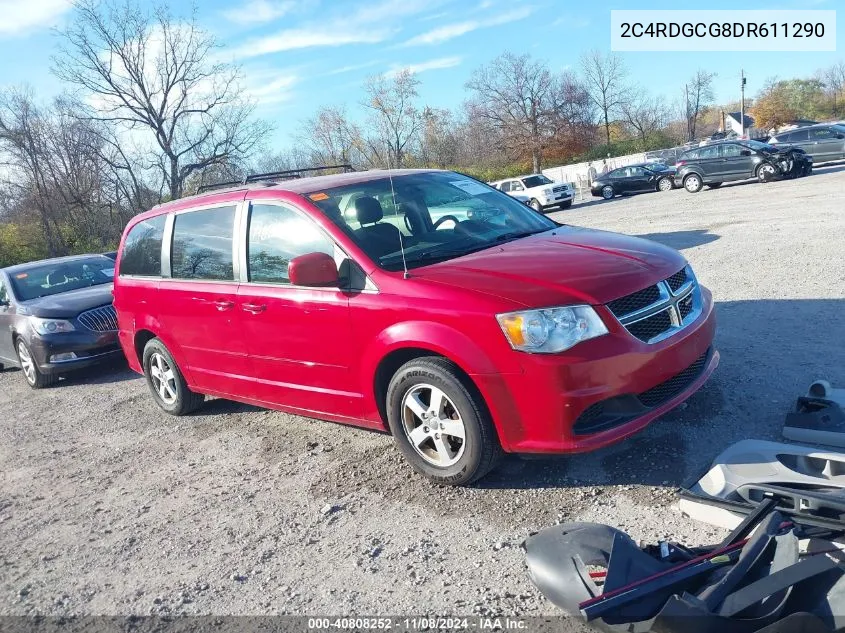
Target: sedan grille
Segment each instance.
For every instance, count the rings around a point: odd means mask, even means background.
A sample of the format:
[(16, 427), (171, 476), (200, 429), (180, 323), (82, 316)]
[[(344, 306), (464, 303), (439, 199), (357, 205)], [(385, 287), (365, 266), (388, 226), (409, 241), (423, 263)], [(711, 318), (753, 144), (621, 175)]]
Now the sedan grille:
[(661, 282), (607, 303), (607, 308), (634, 337), (646, 343), (653, 343), (666, 338), (695, 320), (700, 312), (701, 306), (700, 291), (690, 270), (686, 267)]
[(83, 312), (77, 317), (79, 322), (84, 326), (90, 330), (98, 332), (106, 332), (115, 331), (118, 329), (116, 312), (112, 304)]

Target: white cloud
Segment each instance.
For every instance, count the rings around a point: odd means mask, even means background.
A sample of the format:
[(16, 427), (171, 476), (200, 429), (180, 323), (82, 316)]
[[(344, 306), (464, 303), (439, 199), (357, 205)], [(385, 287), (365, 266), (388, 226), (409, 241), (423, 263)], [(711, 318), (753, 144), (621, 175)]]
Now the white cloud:
[(324, 73), (325, 76), (330, 76), (369, 68), (382, 62), (378, 60), (372, 61), (360, 64), (348, 65), (333, 69)]
[(386, 72), (384, 76), (391, 77), (406, 69), (415, 74), (432, 70), (449, 68), (459, 65), (463, 59), (458, 56), (452, 56), (433, 59), (428, 61), (414, 64), (402, 65), (396, 65)]
[(294, 97), (293, 88), (300, 80), (300, 76), (287, 70), (269, 69), (245, 71), (245, 82), (244, 95), (261, 105), (272, 105), (289, 101)]
[(250, 25), (268, 23), (276, 20), (291, 12), (295, 7), (295, 3), (291, 0), (278, 1), (268, 0), (248, 0), (245, 4), (225, 11), (222, 14), (225, 19), (233, 23), (243, 25)]
[(28, 31), (40, 28), (47, 28), (55, 25), (59, 18), (71, 8), (71, 0), (0, 0), (0, 37), (19, 35)]
[(439, 44), (449, 40), (479, 29), (487, 28), (524, 19), (533, 13), (534, 7), (524, 7), (510, 12), (501, 14), (485, 20), (468, 20), (445, 25), (418, 35), (406, 41), (403, 46), (428, 45)]
[[(309, 24), (305, 24), (257, 39), (234, 50), (235, 58), (246, 58), (292, 50), (316, 47), (335, 47), (352, 44), (371, 44), (384, 41), (393, 35), (401, 22), (415, 15), (430, 9), (448, 0), (384, 0), (373, 4), (362, 4), (348, 13), (335, 15), (323, 20)], [(344, 9), (348, 9), (349, 5), (344, 3)]]

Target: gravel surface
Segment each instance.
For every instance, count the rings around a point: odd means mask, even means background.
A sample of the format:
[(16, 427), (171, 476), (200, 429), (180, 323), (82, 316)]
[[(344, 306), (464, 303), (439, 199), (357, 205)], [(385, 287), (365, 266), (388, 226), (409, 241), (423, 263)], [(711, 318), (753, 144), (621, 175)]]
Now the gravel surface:
[(691, 545), (713, 543), (723, 532), (684, 517), (678, 512), (675, 488), (703, 468), (726, 445), (746, 437), (777, 438), (784, 414), (813, 379), (824, 377), (845, 387), (845, 258), (843, 254), (845, 165), (818, 168), (811, 178), (765, 185), (740, 184), (692, 195), (682, 190), (582, 204), (553, 216), (560, 221), (640, 235), (680, 249), (716, 298), (722, 363), (713, 378), (686, 406), (663, 417), (633, 439), (593, 454), (547, 460), (508, 458), (500, 469), (471, 489), (441, 489), (428, 484), (404, 465), (388, 436), (218, 400), (209, 402), (197, 415), (176, 419), (157, 409), (141, 379), (123, 368), (76, 376), (47, 391), (31, 392), (16, 369), (0, 373), (0, 615), (138, 614), (439, 614), (550, 615), (560, 613), (528, 582), (519, 545), (527, 533), (564, 520), (604, 521), (648, 541), (669, 537)]

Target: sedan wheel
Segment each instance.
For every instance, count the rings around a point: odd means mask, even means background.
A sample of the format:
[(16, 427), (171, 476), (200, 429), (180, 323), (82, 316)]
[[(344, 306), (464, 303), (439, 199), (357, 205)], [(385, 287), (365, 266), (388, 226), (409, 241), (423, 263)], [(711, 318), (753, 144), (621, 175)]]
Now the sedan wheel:
[(46, 374), (42, 373), (38, 366), (29, 349), (22, 339), (17, 342), (17, 351), (20, 364), (22, 371), (27, 382), (33, 389), (40, 389), (51, 385), (58, 381), (58, 376), (51, 374)]
[(614, 196), (614, 192), (613, 187), (609, 185), (605, 185), (601, 190), (602, 197), (606, 200), (612, 199)]
[(658, 183), (658, 187), (660, 191), (668, 191), (673, 188), (673, 184), (670, 178), (666, 177), (660, 179)]
[(417, 384), (406, 393), (403, 399), (403, 428), (412, 447), (425, 461), (437, 467), (444, 468), (451, 466), (459, 461), (464, 452), (466, 433), (463, 421), (459, 412), (452, 400), (440, 389), (430, 384)]
[(700, 177), (696, 174), (689, 174), (684, 180), (684, 186), (687, 191), (691, 193), (695, 193), (699, 192), (702, 188), (702, 181)]

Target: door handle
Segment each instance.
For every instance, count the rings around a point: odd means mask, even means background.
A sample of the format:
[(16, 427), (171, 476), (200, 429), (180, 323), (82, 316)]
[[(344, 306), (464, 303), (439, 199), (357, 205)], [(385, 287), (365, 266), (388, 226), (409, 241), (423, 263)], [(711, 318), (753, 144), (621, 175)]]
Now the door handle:
[(224, 311), (230, 309), (234, 306), (234, 302), (227, 300), (218, 300), (213, 302), (219, 311)]
[(253, 314), (257, 314), (262, 312), (267, 309), (265, 304), (258, 304), (246, 303), (241, 305), (242, 309)]

